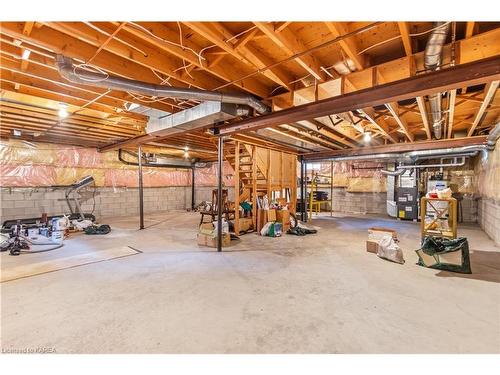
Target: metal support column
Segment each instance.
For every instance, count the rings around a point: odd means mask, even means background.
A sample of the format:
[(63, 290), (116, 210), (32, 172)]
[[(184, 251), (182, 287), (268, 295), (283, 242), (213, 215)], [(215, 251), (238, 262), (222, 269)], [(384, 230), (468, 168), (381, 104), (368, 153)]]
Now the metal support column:
[(223, 177), (222, 179), (223, 173), (223, 154), (224, 140), (222, 136), (218, 136), (218, 166), (217, 203), (217, 251), (220, 252), (222, 251), (222, 212), (223, 208), (222, 201), (222, 185)]
[(142, 160), (142, 148), (140, 144), (138, 147), (138, 161), (139, 193), (139, 204), (140, 226), (140, 230), (144, 229), (144, 208), (143, 187), (143, 181)]
[(192, 171), (192, 178), (191, 195), (191, 209), (194, 210), (195, 208), (195, 167), (193, 164)]
[(305, 173), (305, 168), (306, 164), (304, 159), (301, 156), (300, 164), (301, 162), (301, 219), (303, 222), (307, 221), (306, 204), (306, 193), (305, 195), (306, 190)]

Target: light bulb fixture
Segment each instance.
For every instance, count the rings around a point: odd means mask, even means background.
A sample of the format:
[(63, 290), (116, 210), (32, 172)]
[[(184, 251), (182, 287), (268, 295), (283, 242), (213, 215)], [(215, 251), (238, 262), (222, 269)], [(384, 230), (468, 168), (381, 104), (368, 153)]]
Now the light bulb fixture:
[(369, 143), (370, 142), (372, 137), (371, 138), (371, 133), (369, 132), (365, 132), (363, 136), (363, 140), (365, 143)]
[(185, 145), (184, 150), (186, 153), (189, 149), (189, 147), (187, 146), (186, 147)]
[(59, 103), (59, 107), (58, 114), (59, 118), (63, 119), (67, 117), (68, 117), (69, 114), (67, 110), (67, 105), (64, 103)]
[(28, 59), (30, 55), (31, 51), (27, 49), (24, 49), (22, 53), (22, 59), (24, 60), (28, 60)]
[(127, 110), (127, 111), (131, 111), (140, 107), (140, 105), (136, 103), (129, 103), (125, 106)]

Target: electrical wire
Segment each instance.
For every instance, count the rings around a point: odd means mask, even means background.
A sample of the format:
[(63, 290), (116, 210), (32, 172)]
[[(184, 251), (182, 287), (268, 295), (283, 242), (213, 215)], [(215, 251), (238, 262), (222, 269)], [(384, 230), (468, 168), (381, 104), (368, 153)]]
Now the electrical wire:
[[(73, 73), (80, 79), (84, 81), (91, 82), (100, 82), (104, 81), (108, 79), (109, 75), (107, 72), (100, 68), (96, 66), (91, 65), (84, 63), (76, 65), (73, 66)], [(82, 75), (77, 72), (77, 69), (80, 69), (89, 71), (93, 73), (98, 73), (103, 74), (103, 78), (90, 79)]]
[[(245, 34), (251, 31), (257, 27), (258, 26), (254, 26), (241, 32), (229, 38), (224, 40), (224, 43), (227, 43), (239, 37), (240, 36)], [(218, 45), (214, 44), (204, 48), (199, 52), (200, 56), (207, 50), (217, 46)], [(200, 65), (203, 65), (200, 59)]]
[[(177, 21), (177, 25), (179, 30), (179, 38), (180, 44), (182, 49), (184, 49), (182, 32), (182, 28), (180, 23), (181, 22)], [(194, 79), (192, 75), (190, 73), (187, 68), (186, 63), (184, 58), (182, 58), (183, 64), (183, 68), (188, 76), (192, 79)], [(193, 64), (189, 64), (190, 67)], [(176, 69), (175, 71), (177, 71)]]
[[(402, 37), (402, 35), (398, 35), (396, 36), (388, 39), (375, 44), (366, 48), (361, 51), (360, 51), (356, 54), (360, 55), (371, 49), (376, 47), (387, 43), (400, 38)], [(421, 33), (407, 34), (411, 37), (419, 36), (427, 34), (433, 31), (441, 28), (451, 23), (450, 21), (443, 24), (430, 29)]]
[(197, 56), (199, 60), (205, 60), (200, 54), (200, 53), (189, 47), (184, 46), (178, 43), (167, 40), (159, 37), (150, 31), (146, 28), (134, 22), (127, 22), (130, 24), (151, 36), (156, 39), (161, 41), (164, 43), (170, 44), (178, 47), (184, 50), (190, 51), (192, 53), (196, 56)]
[[(114, 39), (131, 48), (137, 51), (143, 55), (145, 58), (149, 55), (132, 44), (125, 41), (121, 39), (115, 35), (113, 39)], [(94, 25), (90, 22), (82, 22), (91, 28), (107, 36), (111, 35), (107, 32)]]

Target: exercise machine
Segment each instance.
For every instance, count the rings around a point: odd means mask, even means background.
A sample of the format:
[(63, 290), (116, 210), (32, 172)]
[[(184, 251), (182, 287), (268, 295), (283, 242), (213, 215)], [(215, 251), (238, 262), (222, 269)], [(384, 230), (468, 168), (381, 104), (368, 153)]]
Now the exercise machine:
[[(95, 221), (95, 216), (91, 213), (83, 213), (79, 199), (79, 193), (82, 189), (91, 185), (95, 185), (95, 179), (91, 176), (86, 176), (70, 185), (59, 185), (51, 186), (54, 190), (61, 189), (65, 189), (65, 198), (70, 212), (69, 219), (72, 220), (88, 220)], [(3, 221), (2, 229), (8, 229), (17, 224), (29, 225), (36, 224), (41, 222), (41, 218), (32, 218), (16, 220), (16, 219)], [(54, 218), (59, 218), (63, 216), (63, 214), (46, 217), (49, 222)], [(95, 199), (95, 188), (93, 193)]]

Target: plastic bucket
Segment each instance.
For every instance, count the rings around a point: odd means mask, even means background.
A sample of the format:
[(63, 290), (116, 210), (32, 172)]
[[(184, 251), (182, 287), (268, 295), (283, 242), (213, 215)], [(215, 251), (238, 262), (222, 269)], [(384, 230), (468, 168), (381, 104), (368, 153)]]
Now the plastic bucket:
[(57, 231), (52, 231), (52, 233), (51, 238), (52, 242), (57, 243), (62, 243), (64, 238), (64, 231), (60, 230), (55, 230)]

